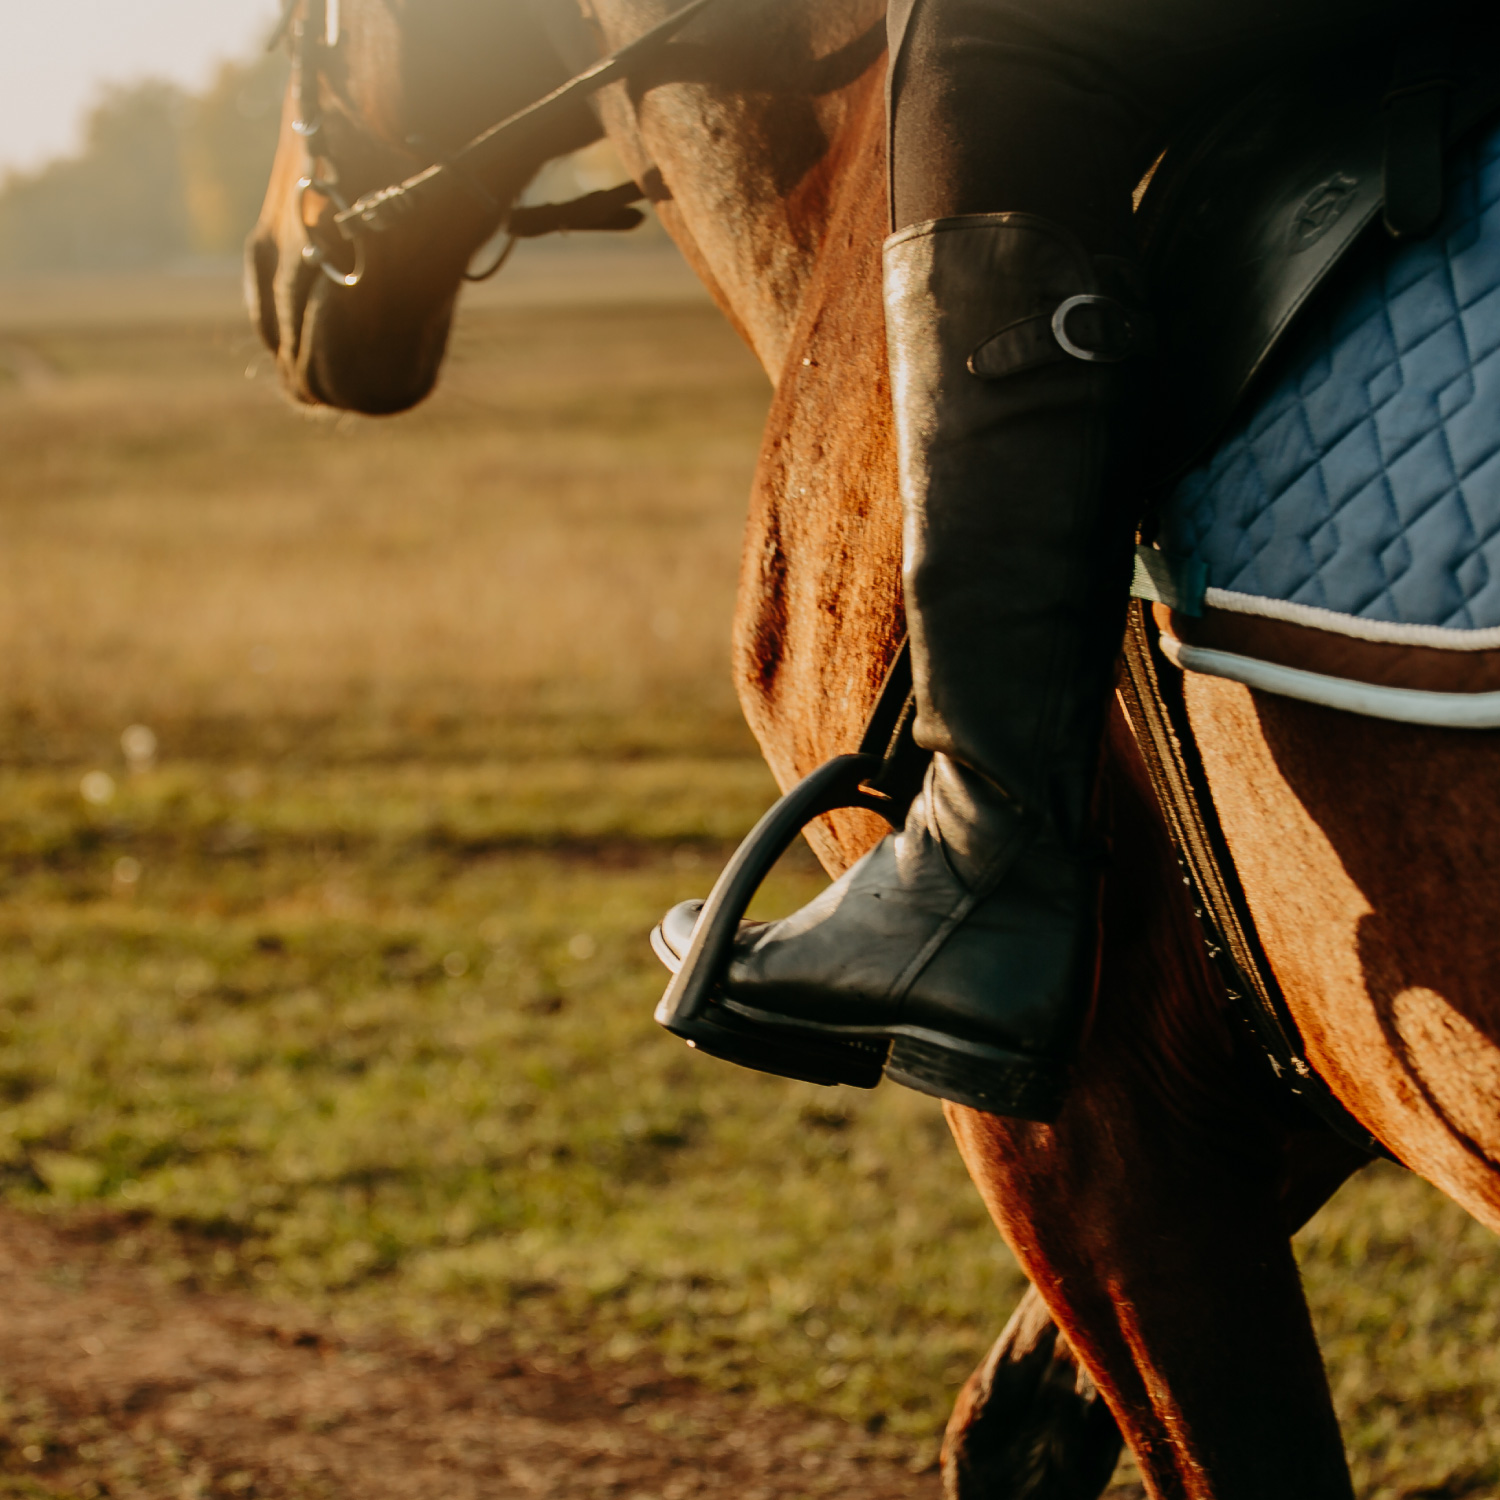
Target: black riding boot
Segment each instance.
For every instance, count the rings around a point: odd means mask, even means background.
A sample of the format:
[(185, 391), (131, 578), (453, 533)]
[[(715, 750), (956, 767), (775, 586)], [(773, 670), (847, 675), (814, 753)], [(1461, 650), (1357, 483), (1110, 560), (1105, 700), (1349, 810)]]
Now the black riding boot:
[[(1139, 341), (1140, 322), (1113, 266), (1092, 260), (1069, 231), (1031, 214), (985, 214), (922, 223), (892, 237), (884, 248), (887, 325), (905, 521), (905, 584), (918, 710), (916, 740), (935, 757), (906, 822), (807, 907), (783, 921), (743, 926), (718, 1003), (779, 1031), (892, 1040), (886, 1074), (904, 1085), (995, 1113), (1047, 1120), (1056, 1114), (1092, 1000), (1097, 967), (1102, 856), (1094, 812), (1102, 734), (1122, 627), (1130, 551), (1129, 514), (1110, 481), (1122, 360)], [(674, 948), (685, 947), (693, 918), (679, 908), (662, 934)]]

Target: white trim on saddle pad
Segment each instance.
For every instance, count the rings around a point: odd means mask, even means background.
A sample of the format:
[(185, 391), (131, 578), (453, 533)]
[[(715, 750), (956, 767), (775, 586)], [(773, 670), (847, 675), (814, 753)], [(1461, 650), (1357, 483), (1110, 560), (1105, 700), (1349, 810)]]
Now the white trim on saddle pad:
[(1184, 671), (1225, 678), (1256, 689), (1369, 717), (1440, 727), (1467, 729), (1500, 728), (1500, 692), (1450, 693), (1369, 684), (1262, 661), (1232, 653), (1185, 644), (1164, 633), (1159, 637), (1162, 650), (1170, 661)]
[(1500, 627), (1469, 630), (1368, 620), (1318, 607), (1265, 598), (1209, 586), (1204, 592), (1203, 603), (1212, 608), (1292, 623), (1365, 641), (1459, 651), (1484, 651), (1500, 648)]

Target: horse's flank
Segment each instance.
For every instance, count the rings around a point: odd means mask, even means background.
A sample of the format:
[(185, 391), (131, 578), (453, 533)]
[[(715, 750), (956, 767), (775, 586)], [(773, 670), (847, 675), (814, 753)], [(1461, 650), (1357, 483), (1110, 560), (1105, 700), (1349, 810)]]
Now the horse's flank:
[(1214, 798), (1258, 925), (1318, 1071), (1362, 1120), (1406, 1162), (1500, 1231), (1500, 992), (1495, 980), (1495, 913), (1500, 911), (1494, 733), (1440, 730), (1361, 718), (1251, 691), (1215, 678), (1189, 677), (1186, 695)]

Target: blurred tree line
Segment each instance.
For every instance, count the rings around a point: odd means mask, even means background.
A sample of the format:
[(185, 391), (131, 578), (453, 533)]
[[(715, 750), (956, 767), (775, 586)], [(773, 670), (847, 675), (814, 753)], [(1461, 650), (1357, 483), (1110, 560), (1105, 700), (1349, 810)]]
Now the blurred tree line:
[(190, 258), (235, 255), (258, 214), (277, 140), (287, 61), (279, 52), (249, 63), (224, 65), (207, 91), (196, 96), (168, 83), (153, 81), (109, 89), (88, 116), (82, 152), (29, 173), (8, 175), (0, 184), (0, 272), (102, 270), (157, 266)]

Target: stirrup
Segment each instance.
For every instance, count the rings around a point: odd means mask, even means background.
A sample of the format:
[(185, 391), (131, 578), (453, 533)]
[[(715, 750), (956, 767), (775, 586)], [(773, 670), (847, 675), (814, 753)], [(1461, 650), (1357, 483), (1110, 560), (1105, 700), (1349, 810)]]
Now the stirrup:
[(880, 1082), (891, 1045), (886, 1041), (836, 1038), (803, 1031), (792, 1033), (751, 1020), (716, 1001), (745, 911), (774, 865), (810, 821), (828, 812), (858, 806), (872, 811), (899, 828), (921, 785), (927, 758), (911, 738), (915, 713), (910, 642), (904, 639), (888, 670), (856, 754), (841, 755), (818, 768), (777, 801), (743, 841), (702, 905), (688, 949), (678, 961), (659, 924), (651, 936), (654, 950), (674, 975), (654, 1015), (658, 1023), (699, 1051), (754, 1070), (823, 1085), (845, 1084), (870, 1090)]
[(728, 968), (732, 946), (749, 905), (773, 866), (811, 820), (837, 809), (859, 807), (873, 811), (895, 824), (905, 807), (867, 785), (886, 765), (879, 755), (849, 753), (829, 761), (784, 795), (761, 819), (739, 847), (703, 904), (688, 951), (677, 961), (659, 926), (652, 934), (653, 949), (675, 974), (655, 1012), (655, 1021), (699, 1051), (752, 1069), (823, 1085), (845, 1084), (870, 1090), (880, 1082), (889, 1049), (888, 1042), (837, 1039), (798, 1032), (795, 1039), (743, 1017), (716, 1002), (716, 993)]

